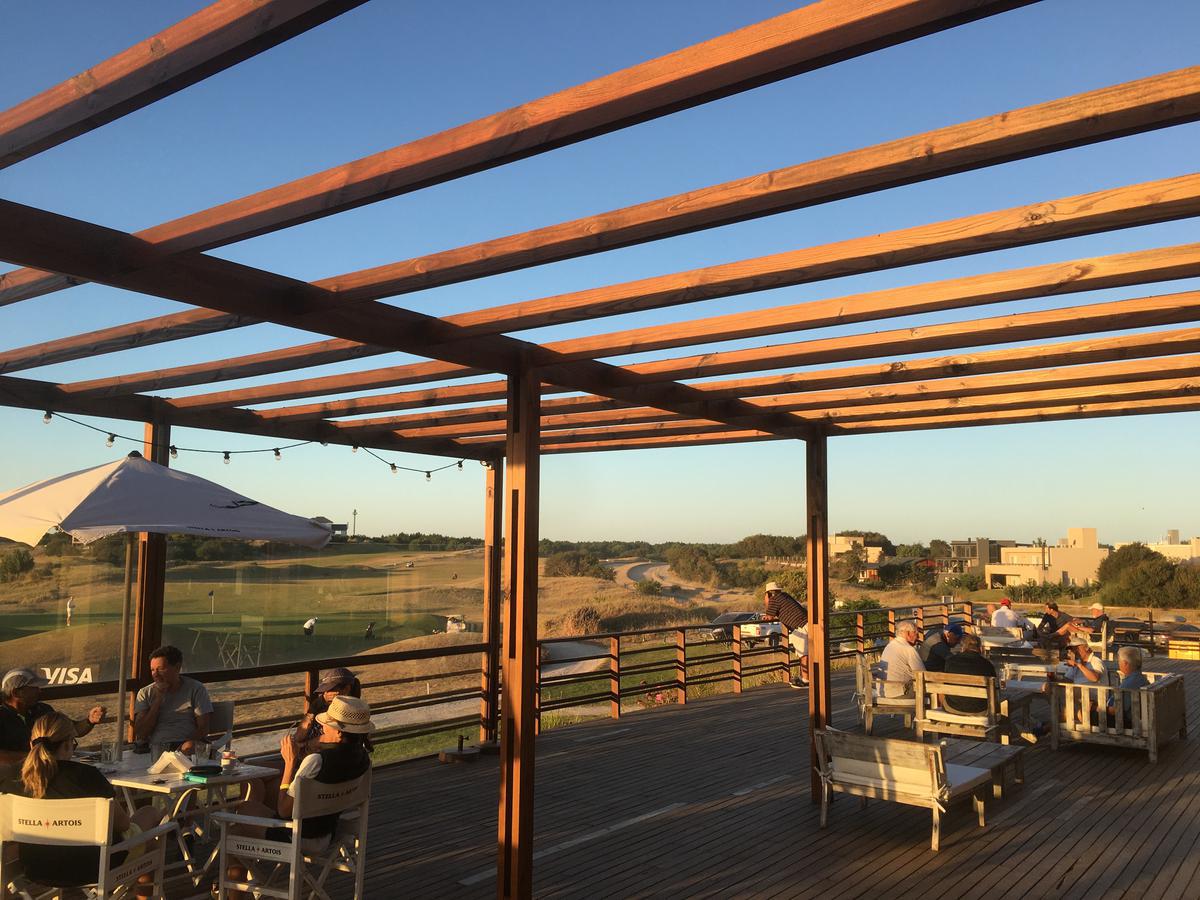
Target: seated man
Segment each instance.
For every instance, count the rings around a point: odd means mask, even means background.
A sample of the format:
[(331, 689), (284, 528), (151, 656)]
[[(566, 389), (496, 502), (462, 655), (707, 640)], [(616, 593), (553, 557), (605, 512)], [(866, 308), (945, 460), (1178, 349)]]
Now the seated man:
[(1071, 669), (1069, 679), (1075, 684), (1084, 685), (1102, 683), (1106, 675), (1106, 671), (1103, 661), (1099, 655), (1092, 652), (1085, 637), (1076, 636), (1072, 638), (1067, 651), (1067, 662)]
[(1057, 602), (1047, 601), (1044, 608), (1044, 613), (1037, 627), (1036, 634), (1043, 647), (1062, 651), (1074, 637), (1081, 634), (1085, 636), (1089, 633), (1088, 627), (1074, 620), (1060, 611)]
[(1090, 638), (1093, 643), (1098, 643), (1107, 636), (1108, 641), (1112, 641), (1112, 626), (1109, 618), (1105, 612), (1103, 604), (1095, 601), (1090, 607), (1090, 619), (1089, 623), (1090, 633)]
[[(1145, 687), (1150, 683), (1142, 671), (1143, 659), (1139, 649), (1131, 646), (1124, 646), (1118, 652), (1118, 668), (1122, 677), (1118, 687), (1122, 690), (1133, 690)], [(1131, 698), (1128, 694), (1122, 694), (1122, 707), (1123, 727), (1130, 728), (1133, 716)], [(1106, 709), (1109, 728), (1116, 727), (1116, 709), (1115, 702), (1116, 694), (1111, 694)]]
[(964, 627), (958, 623), (952, 623), (943, 627), (939, 627), (932, 630), (922, 643), (919, 652), (927, 671), (939, 672), (945, 671), (946, 661), (950, 656), (954, 648), (964, 636)]
[(1011, 599), (1003, 598), (1000, 602), (1000, 607), (994, 611), (991, 617), (991, 626), (1002, 628), (1020, 628), (1026, 640), (1034, 635), (1033, 625), (1022, 613), (1013, 609)]
[[(24, 761), (30, 749), (31, 731), (34, 724), (38, 719), (54, 711), (50, 705), (40, 700), (40, 689), (49, 682), (29, 668), (17, 668), (7, 672), (0, 687), (0, 764), (15, 768)], [(103, 721), (106, 711), (103, 706), (95, 706), (88, 713), (87, 717), (74, 722), (75, 736), (87, 735), (95, 725)]]
[[(273, 809), (261, 803), (248, 801), (239, 805), (238, 813), (260, 817), (290, 819), (293, 815), (297, 779), (311, 779), (324, 784), (336, 784), (353, 780), (365, 774), (372, 763), (363, 743), (376, 727), (370, 720), (370, 706), (359, 698), (342, 695), (334, 698), (326, 711), (317, 715), (316, 720), (322, 727), (317, 751), (301, 757), (289, 735), (283, 738), (280, 747), (284, 760), (284, 777)], [(317, 853), (327, 849), (337, 824), (338, 814), (303, 819), (301, 826), (300, 842), (305, 852)], [(292, 841), (292, 830), (282, 826), (268, 828), (237, 825), (237, 833), (286, 842)], [(229, 866), (227, 873), (230, 880), (245, 881), (247, 874), (244, 863), (239, 862)], [(231, 898), (245, 896), (240, 892), (230, 891)]]
[[(948, 657), (945, 663), (945, 672), (949, 674), (980, 676), (996, 678), (997, 672), (992, 662), (982, 655), (980, 638), (975, 635), (966, 635), (962, 638), (959, 650)], [(983, 698), (945, 696), (942, 701), (946, 709), (952, 712), (967, 714), (979, 714), (987, 710), (987, 700)]]
[(884, 698), (900, 698), (914, 695), (913, 684), (916, 672), (926, 669), (915, 647), (918, 641), (918, 630), (912, 622), (905, 621), (897, 624), (895, 637), (889, 641), (881, 655), (879, 663), (885, 674)]
[(183, 654), (177, 647), (165, 646), (151, 652), (150, 669), (153, 682), (138, 691), (134, 708), (134, 728), (137, 741), (159, 746), (164, 750), (178, 750), (191, 754), (197, 741), (205, 741), (209, 733), (209, 722), (213, 707), (206, 688), (200, 682), (182, 675)]

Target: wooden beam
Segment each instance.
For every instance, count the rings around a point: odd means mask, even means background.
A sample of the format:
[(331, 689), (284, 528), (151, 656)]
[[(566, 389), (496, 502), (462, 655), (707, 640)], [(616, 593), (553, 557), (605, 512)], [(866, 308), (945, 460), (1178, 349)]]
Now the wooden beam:
[[(1058, 295), (1200, 276), (1200, 243), (995, 272), (759, 310), (690, 320), (545, 344), (546, 348), (570, 359), (594, 359), (754, 337)], [(1197, 199), (1200, 200), (1200, 176), (1196, 177)]]
[[(498, 306), (447, 317), (469, 334), (508, 333), (600, 317), (662, 308), (1020, 246), (1197, 215), (1200, 210), (1200, 175), (1189, 175), (1037, 203), (761, 257)], [(1193, 75), (1200, 107), (1200, 66)]]
[(479, 738), (481, 742), (495, 742), (498, 738), (497, 724), (500, 715), (501, 615), (503, 600), (503, 572), (502, 549), (504, 499), (503, 472), (498, 462), (487, 463), (485, 485), (483, 603), (483, 642), (486, 647), (481, 673), (481, 722)]
[(373, 302), (342, 304), (332, 293), (283, 276), (198, 253), (166, 255), (162, 250), (122, 232), (0, 199), (0, 258), (54, 268), (110, 285), (241, 315), (247, 314), (290, 327), (319, 331), (333, 337), (361, 341), (506, 373), (530, 364), (534, 357), (561, 385), (647, 405), (662, 405), (679, 414), (711, 418), (737, 426), (748, 426), (800, 437), (808, 426), (791, 414), (763, 413), (736, 399), (711, 399), (686, 386), (643, 378), (619, 368), (592, 361), (573, 362), (569, 372), (560, 371), (560, 356), (535, 345), (501, 335), (464, 339), (454, 324), (397, 307)]
[[(961, 376), (1028, 371), (1056, 366), (1070, 367), (1090, 363), (1141, 359), (1200, 352), (1200, 329), (1193, 328), (1073, 341), (867, 365), (695, 383), (690, 386), (713, 396), (757, 397), (866, 386), (889, 386)], [(430, 406), (498, 399), (497, 386), (504, 382), (484, 382), (479, 384), (455, 386), (393, 395), (383, 403), (389, 408), (426, 408), (423, 413), (332, 423), (343, 432), (366, 435), (374, 431), (418, 427), (425, 421), (442, 423), (495, 421), (504, 408), (499, 406), (429, 411)], [(628, 403), (591, 395), (543, 400), (543, 427), (549, 427), (546, 416), (560, 412), (631, 409)], [(559, 390), (543, 384), (543, 394)], [(628, 367), (637, 372), (639, 366)]]
[(828, 580), (828, 479), (827, 442), (823, 434), (806, 442), (807, 563), (806, 567), (809, 659), (809, 684), (810, 801), (815, 804), (820, 803), (822, 787), (819, 772), (819, 746), (815, 734), (832, 724), (832, 712), (829, 653), (827, 631), (831, 607)]
[(786, 439), (780, 436), (754, 430), (731, 430), (713, 435), (672, 435), (652, 437), (626, 441), (598, 441), (590, 443), (544, 444), (542, 448), (542, 455), (565, 453), (644, 449), (659, 449), (686, 446), (702, 446), (723, 445), (731, 443)]
[(88, 398), (69, 395), (56, 385), (12, 376), (0, 376), (0, 405), (37, 410), (46, 410), (140, 422), (148, 421), (290, 440), (315, 441), (351, 446), (355, 444), (399, 451), (475, 459), (492, 460), (499, 455), (488, 448), (470, 447), (451, 440), (437, 439), (407, 441), (385, 433), (366, 437), (344, 434), (325, 422), (279, 422), (267, 420), (253, 411), (240, 409), (200, 411), (178, 409), (172, 400), (135, 395), (107, 398)]
[(1200, 319), (1200, 291), (1175, 294), (975, 320), (869, 333), (646, 363), (632, 369), (640, 374), (674, 380), (706, 377), (822, 363), (885, 357), (892, 354), (906, 354), (1059, 337), (1182, 323)]
[(503, 701), (501, 707), (501, 765), (497, 873), (497, 893), (499, 898), (528, 898), (532, 897), (535, 716), (538, 666), (537, 643), (540, 451), (539, 428), (540, 381), (532, 370), (527, 369), (510, 379), (509, 414), (506, 457), (507, 483), (505, 551), (509, 594), (503, 638)]
[[(152, 103), (256, 55), (361, 4), (364, 0), (219, 0), (178, 23), (0, 114), (0, 168), (7, 167)], [(10, 32), (10, 41), (19, 37)]]
[[(167, 535), (158, 533), (140, 532), (138, 536), (137, 590), (132, 645), (132, 676), (135, 680), (149, 681), (149, 653), (162, 644), (162, 629), (164, 608), (167, 549)], [(143, 455), (146, 459), (164, 466), (170, 466), (171, 426), (160, 422), (145, 423)]]
[(1101, 402), (987, 413), (954, 414), (937, 417), (922, 417), (906, 419), (889, 419), (846, 424), (831, 427), (831, 433), (848, 435), (1011, 424), (1138, 415), (1162, 414), (1200, 411), (1200, 399), (1186, 396), (1159, 400)]
[[(170, 253), (219, 247), (498, 166), (968, 22), (1028, 4), (1034, 0), (824, 0), (487, 117), (140, 232), (138, 236)], [(60, 283), (38, 287), (38, 273), (17, 272), (12, 280), (27, 298), (66, 286)]]
[[(1045, 202), (749, 260), (447, 317), (447, 321), (477, 332), (514, 331), (525, 321), (530, 325), (651, 308), (809, 282), (857, 273), (1155, 222), (1200, 213), (1200, 174), (1180, 177)], [(156, 390), (226, 379), (321, 364), (304, 356), (312, 349), (328, 354), (329, 348), (308, 345), (277, 353), (234, 358), (155, 372), (86, 382), (86, 390), (106, 390), (127, 385), (126, 390)], [(1127, 254), (1060, 264), (1064, 267), (1102, 265), (1109, 277), (1094, 272), (1088, 284), (1104, 287), (1154, 280), (1137, 276), (1140, 257)], [(188, 337), (197, 326), (192, 322), (176, 324), (171, 316), (131, 324), (128, 346)], [(615, 335), (592, 344), (568, 342), (563, 352), (600, 358), (608, 348), (624, 346)], [(1021, 270), (1034, 280), (1040, 270), (1056, 293), (1072, 283), (1078, 271), (1057, 279), (1054, 265)], [(334, 375), (326, 382), (333, 390), (384, 387), (374, 379), (350, 375), (342, 388)], [(329, 356), (328, 362), (385, 352), (382, 348), (345, 343), (345, 356)], [(630, 345), (662, 334), (651, 329), (621, 333)], [(429, 380), (446, 377), (445, 368), (430, 363)], [(102, 345), (112, 351), (123, 347), (111, 334)], [(682, 331), (676, 342), (658, 346), (686, 345)], [(285, 396), (271, 395), (270, 399), (295, 399), (295, 392)], [(82, 341), (76, 355), (87, 354)], [(161, 333), (154, 321), (164, 322)], [(330, 282), (315, 282), (330, 289)]]

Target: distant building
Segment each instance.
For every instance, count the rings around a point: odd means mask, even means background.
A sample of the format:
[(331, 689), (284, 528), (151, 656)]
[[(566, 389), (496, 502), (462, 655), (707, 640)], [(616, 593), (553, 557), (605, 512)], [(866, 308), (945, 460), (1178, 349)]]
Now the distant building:
[(934, 560), (922, 557), (882, 557), (877, 562), (865, 564), (860, 575), (860, 579), (866, 581), (880, 580), (880, 569), (891, 566), (897, 567), (903, 570), (934, 569), (936, 565)]
[(348, 523), (335, 524), (328, 518), (321, 516), (317, 516), (311, 521), (330, 526), (332, 536), (347, 536), (349, 528)]
[(835, 534), (829, 544), (828, 553), (830, 560), (841, 554), (846, 553), (858, 548), (863, 551), (864, 563), (877, 563), (883, 556), (883, 550), (882, 546), (867, 545), (863, 536)]
[[(1188, 540), (1181, 540), (1179, 530), (1172, 529), (1167, 531), (1165, 542), (1157, 543), (1145, 543), (1146, 547), (1174, 561), (1196, 565), (1200, 565), (1200, 537), (1193, 537)], [(1128, 544), (1116, 544), (1117, 550)]]
[(955, 540), (950, 542), (950, 556), (936, 558), (935, 562), (938, 573), (947, 575), (972, 574), (982, 576), (987, 565), (1001, 562), (1001, 552), (1003, 548), (1017, 546), (1014, 540), (992, 540), (988, 538), (972, 538), (967, 540)]
[(1022, 585), (1031, 581), (1037, 584), (1054, 583), (1066, 585), (1087, 586), (1096, 580), (1098, 566), (1111, 553), (1110, 548), (1099, 546), (1096, 528), (1070, 528), (1067, 536), (1054, 545), (1019, 545), (1001, 548), (1001, 562), (985, 566), (985, 579), (989, 587), (1001, 587)]

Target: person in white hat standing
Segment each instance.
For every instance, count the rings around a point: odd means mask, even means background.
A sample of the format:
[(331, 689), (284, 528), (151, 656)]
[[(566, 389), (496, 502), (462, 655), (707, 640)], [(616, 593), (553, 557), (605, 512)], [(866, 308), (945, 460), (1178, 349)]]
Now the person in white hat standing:
[(801, 675), (799, 680), (788, 680), (791, 687), (802, 688), (808, 685), (809, 671), (808, 662), (808, 610), (775, 582), (770, 580), (765, 586), (765, 619), (779, 621), (787, 631), (789, 643), (800, 659), (801, 667)]

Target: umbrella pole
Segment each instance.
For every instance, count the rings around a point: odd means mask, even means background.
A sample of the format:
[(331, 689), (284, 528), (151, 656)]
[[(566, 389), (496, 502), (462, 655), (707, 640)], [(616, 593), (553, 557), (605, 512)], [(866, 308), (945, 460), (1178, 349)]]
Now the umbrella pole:
[(129, 666), (129, 622), (132, 591), (134, 558), (133, 551), (135, 536), (134, 532), (127, 532), (125, 571), (121, 626), (118, 683), (117, 720), (117, 733), (115, 758), (119, 763), (123, 757), (127, 682), (127, 673)]

